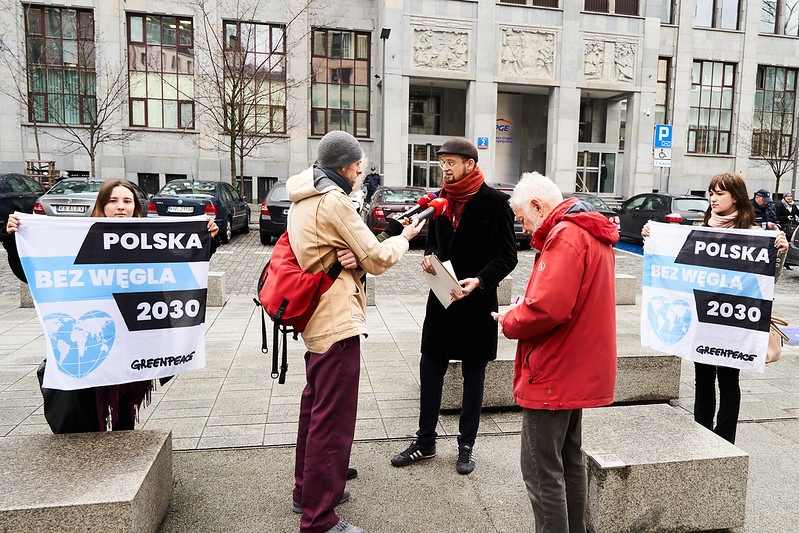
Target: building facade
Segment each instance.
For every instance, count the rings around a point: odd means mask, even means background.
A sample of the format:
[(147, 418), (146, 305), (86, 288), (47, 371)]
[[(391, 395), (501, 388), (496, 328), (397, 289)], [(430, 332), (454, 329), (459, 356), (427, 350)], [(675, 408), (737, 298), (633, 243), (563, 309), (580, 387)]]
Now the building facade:
[[(479, 164), (491, 182), (515, 183), (522, 172), (537, 170), (551, 176), (564, 192), (583, 190), (616, 200), (644, 191), (703, 194), (712, 175), (729, 170), (744, 173), (751, 191), (763, 187), (775, 191), (776, 179), (768, 161), (782, 169), (795, 158), (796, 81), (799, 55), (799, 0), (351, 0), (347, 2), (312, 0), (199, 0), (181, 3), (158, 0), (5, 2), (0, 18), (2, 53), (0, 86), (0, 172), (23, 171), (27, 160), (53, 160), (57, 169), (70, 174), (128, 178), (152, 193), (172, 178), (220, 179), (238, 183), (248, 199), (260, 202), (270, 184), (313, 164), (317, 141), (331, 129), (344, 129), (357, 137), (387, 184), (439, 187), (441, 178), (434, 151), (450, 136), (465, 136), (479, 146)], [(780, 193), (791, 189), (794, 174), (790, 170), (781, 177)]]

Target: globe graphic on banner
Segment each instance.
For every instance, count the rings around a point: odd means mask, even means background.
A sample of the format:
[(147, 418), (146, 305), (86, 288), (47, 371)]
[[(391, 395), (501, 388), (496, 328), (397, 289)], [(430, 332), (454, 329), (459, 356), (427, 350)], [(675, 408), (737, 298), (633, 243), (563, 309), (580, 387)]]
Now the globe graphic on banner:
[(692, 312), (690, 304), (684, 300), (680, 300), (670, 301), (664, 297), (657, 296), (650, 299), (647, 310), (649, 322), (658, 338), (665, 343), (671, 345), (676, 343), (686, 336), (689, 330), (692, 320)]
[(45, 328), (49, 336), (59, 370), (68, 375), (77, 378), (81, 378), (87, 375), (97, 368), (111, 351), (115, 337), (115, 324), (111, 316), (102, 311), (94, 310), (86, 313), (77, 320), (68, 314), (60, 313), (51, 314), (44, 317)]

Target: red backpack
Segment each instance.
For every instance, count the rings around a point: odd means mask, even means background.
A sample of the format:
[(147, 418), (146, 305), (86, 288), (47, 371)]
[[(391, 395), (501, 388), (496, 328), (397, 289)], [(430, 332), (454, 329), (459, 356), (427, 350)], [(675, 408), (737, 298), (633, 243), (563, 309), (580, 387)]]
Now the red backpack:
[[(344, 267), (337, 261), (328, 272), (308, 273), (301, 268), (291, 248), (288, 238), (288, 233), (284, 232), (274, 246), (271, 257), (261, 273), (258, 284), (258, 298), (254, 299), (256, 304), (262, 306), (262, 353), (268, 353), (266, 329), (264, 312), (273, 320), (273, 337), (272, 378), (279, 378), (279, 383), (284, 385), (288, 366), (286, 339), (290, 332), (296, 341), (299, 333), (303, 332), (318, 306), (321, 297), (333, 284)], [(278, 335), (281, 331), (283, 338), (282, 363), (278, 374)]]

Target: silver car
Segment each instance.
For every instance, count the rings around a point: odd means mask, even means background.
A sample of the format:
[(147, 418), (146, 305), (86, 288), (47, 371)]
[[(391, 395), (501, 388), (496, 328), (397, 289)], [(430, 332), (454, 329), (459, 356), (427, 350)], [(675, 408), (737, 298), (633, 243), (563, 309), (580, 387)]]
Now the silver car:
[[(34, 206), (34, 213), (55, 216), (67, 216), (88, 217), (93, 209), (97, 195), (104, 180), (88, 178), (67, 178), (58, 182), (39, 198)], [(142, 205), (143, 213), (146, 217), (148, 197), (136, 184), (131, 183)]]

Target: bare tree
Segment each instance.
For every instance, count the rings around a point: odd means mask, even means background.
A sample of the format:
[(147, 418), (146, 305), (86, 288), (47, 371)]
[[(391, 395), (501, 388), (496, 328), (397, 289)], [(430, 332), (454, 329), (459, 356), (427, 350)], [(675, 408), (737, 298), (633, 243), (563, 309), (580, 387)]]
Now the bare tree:
[[(0, 29), (0, 34), (7, 39), (0, 38), (0, 63), (4, 68), (6, 75), (13, 85), (13, 91), (7, 94), (28, 114), (28, 119), (32, 125), (36, 151), (36, 160), (41, 162), (41, 152), (39, 140), (38, 120), (35, 114), (28, 112), (29, 106), (28, 86), (27, 79), (28, 74), (24, 40), (14, 42), (10, 37), (17, 36), (22, 36), (26, 35), (24, 23), (31, 5), (23, 3), (22, 8), (22, 16), (13, 17), (16, 22), (12, 28), (5, 27)], [(15, 13), (18, 7), (16, 3), (4, 1), (0, 3), (0, 8), (7, 12)]]
[(745, 128), (746, 134), (741, 136), (741, 145), (750, 152), (751, 157), (771, 170), (775, 178), (774, 194), (779, 193), (781, 178), (793, 170), (796, 147), (796, 133), (794, 129), (794, 113), (795, 105), (793, 93), (773, 92), (773, 102), (763, 106), (770, 112), (755, 111), (752, 123)]
[[(202, 23), (199, 27), (195, 43), (198, 51), (206, 57), (196, 63), (199, 71), (196, 88), (196, 104), (226, 139), (224, 149), (228, 152), (231, 178), (235, 179), (244, 175), (244, 161), (256, 148), (279, 140), (297, 124), (288, 101), (292, 88), (302, 85), (308, 80), (289, 79), (286, 68), (286, 51), (293, 49), (297, 42), (287, 42), (288, 28), (312, 7), (313, 0), (303, 0), (289, 4), (284, 20), (273, 24), (251, 22), (260, 19), (265, 10), (260, 0), (233, 0), (219, 8), (224, 15), (221, 26), (213, 8), (216, 3), (209, 0), (200, 0), (197, 5)], [(297, 40), (306, 38), (308, 33), (304, 32)]]

